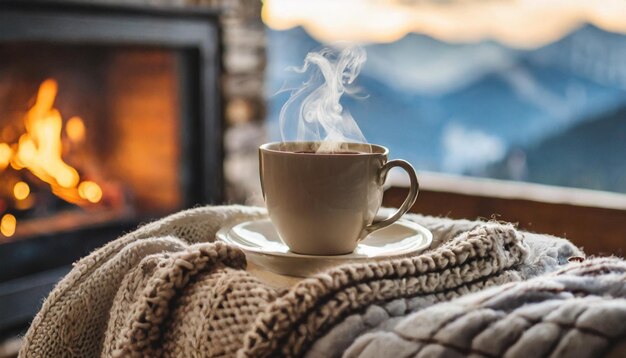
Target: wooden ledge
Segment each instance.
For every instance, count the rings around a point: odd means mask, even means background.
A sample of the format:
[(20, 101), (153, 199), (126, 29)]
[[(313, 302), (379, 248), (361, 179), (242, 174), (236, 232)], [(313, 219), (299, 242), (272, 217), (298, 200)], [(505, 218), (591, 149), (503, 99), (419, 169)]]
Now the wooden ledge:
[[(593, 190), (545, 185), (540, 184), (481, 178), (426, 172), (419, 172), (418, 176), (421, 188), (428, 191), (443, 192), (508, 199), (520, 199), (548, 203), (561, 204), (622, 210), (626, 210), (626, 194), (615, 193)], [(386, 185), (390, 187), (409, 187), (408, 178), (396, 172), (391, 172)]]
[[(517, 223), (521, 229), (540, 233), (544, 233), (566, 238), (584, 249), (587, 254), (610, 254), (623, 256), (626, 246), (626, 195), (606, 192), (486, 179), (460, 177), (456, 176), (422, 172), (418, 174), (421, 186), (417, 202), (410, 211), (428, 215), (473, 219), (496, 219)], [(407, 184), (403, 178), (390, 175), (387, 185), (391, 187), (385, 192), (383, 206), (399, 206), (405, 198)]]

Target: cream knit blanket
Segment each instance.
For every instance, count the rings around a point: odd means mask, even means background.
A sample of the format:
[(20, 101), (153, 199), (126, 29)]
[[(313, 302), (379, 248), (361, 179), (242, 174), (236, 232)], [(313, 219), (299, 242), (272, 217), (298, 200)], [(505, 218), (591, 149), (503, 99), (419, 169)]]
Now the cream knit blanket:
[(348, 335), (342, 327), (354, 317), (363, 317), (370, 307), (403, 301), (395, 311), (400, 316), (430, 305), (491, 286), (524, 279), (555, 269), (569, 257), (583, 254), (563, 239), (518, 232), (511, 224), (459, 221), (411, 215), (406, 217), (428, 227), (434, 234), (432, 249), (416, 257), (341, 266), (303, 280), (288, 289), (277, 289), (265, 284), (245, 270), (245, 255), (236, 248), (214, 241), (216, 231), (227, 221), (265, 217), (264, 209), (238, 206), (198, 208), (182, 212), (144, 226), (108, 244), (77, 262), (71, 272), (59, 283), (46, 300), (26, 335), (20, 357), (167, 356), (221, 356), (226, 355), (253, 356), (340, 355), (357, 336), (367, 330), (367, 326), (351, 327)]

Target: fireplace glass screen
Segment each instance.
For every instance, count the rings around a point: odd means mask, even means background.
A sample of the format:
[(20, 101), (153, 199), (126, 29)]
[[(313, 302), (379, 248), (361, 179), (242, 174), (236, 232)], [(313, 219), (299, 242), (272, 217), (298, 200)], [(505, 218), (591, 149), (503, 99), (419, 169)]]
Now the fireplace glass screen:
[(19, 42), (0, 45), (0, 243), (118, 220), (137, 219), (170, 213), (183, 207), (180, 176), (181, 138), (179, 97), (181, 54), (170, 49), (154, 47), (141, 47), (40, 44)]

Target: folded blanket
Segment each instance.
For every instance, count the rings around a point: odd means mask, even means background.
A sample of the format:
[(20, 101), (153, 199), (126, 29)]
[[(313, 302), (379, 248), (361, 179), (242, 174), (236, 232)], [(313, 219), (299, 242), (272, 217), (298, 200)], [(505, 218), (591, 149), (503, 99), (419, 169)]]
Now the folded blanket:
[[(492, 286), (525, 279), (557, 268), (571, 256), (582, 256), (581, 252), (564, 239), (518, 232), (511, 224), (460, 221), (411, 215), (406, 216), (433, 231), (434, 240), (430, 250), (414, 257), (340, 266), (299, 282), (288, 289), (276, 288), (263, 282), (246, 271), (245, 255), (236, 248), (214, 241), (217, 230), (228, 221), (265, 217), (264, 209), (236, 206), (199, 208), (185, 211), (147, 225), (108, 244), (77, 262), (72, 270), (49, 295), (25, 336), (20, 356), (215, 356), (228, 355), (253, 356), (300, 355), (305, 354), (340, 355), (358, 335), (381, 323), (439, 302)], [(363, 322), (360, 326), (351, 326), (346, 335), (346, 322)], [(376, 307), (384, 307), (387, 317), (377, 313)]]
[(626, 262), (614, 258), (589, 260), (583, 263), (575, 263), (555, 274), (538, 277), (528, 281), (511, 283), (428, 308), (404, 318), (390, 331), (380, 331), (363, 335), (346, 352), (346, 357), (379, 357), (383, 356), (404, 357), (458, 357), (471, 355), (478, 357), (592, 357), (607, 356), (626, 357)]

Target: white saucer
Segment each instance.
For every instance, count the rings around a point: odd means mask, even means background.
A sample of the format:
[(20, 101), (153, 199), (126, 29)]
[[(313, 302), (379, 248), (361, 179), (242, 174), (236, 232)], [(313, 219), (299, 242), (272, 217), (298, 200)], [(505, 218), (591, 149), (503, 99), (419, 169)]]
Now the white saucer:
[(307, 277), (324, 269), (341, 264), (361, 262), (414, 255), (427, 249), (432, 241), (432, 235), (430, 231), (415, 223), (402, 219), (383, 229), (374, 232), (365, 238), (352, 253), (344, 255), (323, 256), (319, 255), (307, 255), (292, 253), (289, 249), (280, 239), (269, 219), (262, 219), (231, 224), (224, 227), (217, 232), (217, 239), (239, 247), (244, 251), (249, 261), (268, 270), (278, 274), (301, 277)]

